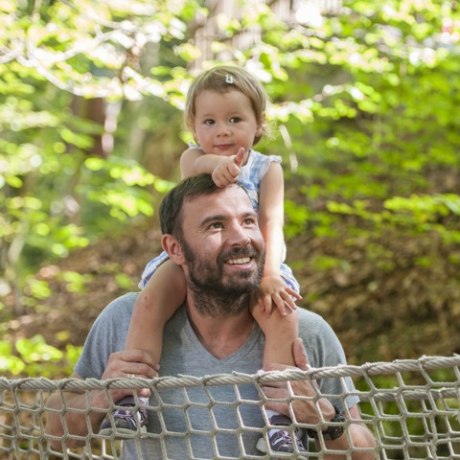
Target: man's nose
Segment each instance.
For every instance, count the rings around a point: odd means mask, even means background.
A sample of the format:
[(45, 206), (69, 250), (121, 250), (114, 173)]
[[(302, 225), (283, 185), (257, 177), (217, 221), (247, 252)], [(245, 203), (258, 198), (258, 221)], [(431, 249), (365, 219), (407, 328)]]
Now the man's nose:
[(247, 229), (243, 226), (239, 224), (236, 224), (231, 226), (229, 230), (228, 241), (230, 244), (237, 245), (245, 246), (249, 244), (251, 240), (250, 234)]

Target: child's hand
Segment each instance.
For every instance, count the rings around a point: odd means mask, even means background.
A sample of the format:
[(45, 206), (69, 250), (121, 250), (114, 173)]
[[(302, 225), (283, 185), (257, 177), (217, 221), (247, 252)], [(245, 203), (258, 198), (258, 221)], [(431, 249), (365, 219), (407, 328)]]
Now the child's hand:
[(274, 308), (278, 308), (282, 316), (286, 316), (289, 311), (293, 311), (297, 308), (294, 300), (300, 300), (302, 297), (295, 291), (287, 286), (283, 279), (278, 275), (269, 275), (267, 276), (263, 276), (259, 287), (258, 298), (258, 303), (262, 309), (263, 312), (268, 316), (272, 313)]
[(241, 168), (246, 158), (246, 149), (240, 148), (236, 155), (232, 155), (228, 157), (220, 164), (215, 168), (212, 174), (212, 178), (214, 182), (217, 186), (222, 188), (226, 186), (236, 182), (240, 174)]

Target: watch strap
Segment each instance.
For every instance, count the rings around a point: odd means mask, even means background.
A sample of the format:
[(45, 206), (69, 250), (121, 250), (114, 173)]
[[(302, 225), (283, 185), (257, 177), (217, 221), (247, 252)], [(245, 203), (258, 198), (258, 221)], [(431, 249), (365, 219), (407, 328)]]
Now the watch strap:
[[(335, 416), (329, 421), (335, 425), (329, 425), (326, 430), (320, 432), (324, 440), (333, 440), (338, 438), (342, 435), (344, 431), (344, 427), (343, 423), (345, 422), (345, 418), (342, 412), (334, 405), (335, 412)], [(320, 435), (319, 430), (315, 429), (306, 429), (308, 435), (314, 439), (318, 439)], [(339, 425), (335, 423), (342, 423)]]

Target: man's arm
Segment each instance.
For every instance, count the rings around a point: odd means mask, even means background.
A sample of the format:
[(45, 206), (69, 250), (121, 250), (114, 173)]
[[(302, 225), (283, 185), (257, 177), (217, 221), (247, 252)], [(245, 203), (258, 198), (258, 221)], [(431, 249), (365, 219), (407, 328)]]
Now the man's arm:
[[(90, 393), (89, 398), (86, 393), (77, 393), (65, 392), (55, 393), (46, 401), (46, 433), (50, 440), (50, 444), (54, 449), (61, 450), (66, 447), (73, 447), (85, 444), (84, 438), (88, 433), (88, 417), (93, 432), (97, 432), (107, 410), (110, 404), (104, 391), (102, 390), (95, 390)], [(78, 375), (73, 373), (72, 378), (82, 378)], [(82, 436), (81, 440), (76, 439), (75, 436)], [(95, 408), (103, 410), (96, 413)], [(66, 433), (71, 436), (65, 440)], [(89, 411), (90, 408), (94, 410)]]
[[(61, 450), (64, 446), (62, 440), (63, 436), (66, 448), (84, 444), (84, 438), (89, 432), (89, 425), (92, 433), (97, 433), (100, 425), (111, 404), (111, 400), (116, 402), (126, 396), (132, 396), (134, 390), (128, 389), (115, 389), (108, 392), (104, 390), (94, 390), (89, 393), (84, 393), (62, 392), (51, 395), (46, 404), (46, 434), (50, 437), (50, 442), (53, 448)], [(109, 379), (117, 377), (128, 377), (132, 376), (150, 378), (157, 376), (158, 367), (153, 361), (149, 353), (141, 350), (124, 350), (111, 354), (101, 380)], [(150, 389), (140, 389), (138, 395), (149, 397)], [(72, 375), (76, 378), (82, 378), (77, 374)], [(65, 439), (65, 435), (69, 435), (69, 439)]]
[[(373, 435), (367, 426), (363, 423), (359, 408), (356, 404), (348, 409), (352, 421), (341, 436), (334, 440), (324, 440), (326, 448), (344, 451), (344, 456), (332, 455), (325, 455), (324, 459), (338, 460), (342, 458), (350, 458), (345, 454), (350, 448), (355, 449), (350, 457), (354, 460), (374, 460), (376, 456), (376, 443)], [(331, 420), (335, 414), (335, 410), (331, 402), (325, 398), (313, 400), (306, 400), (294, 399), (289, 402), (266, 402), (265, 407), (289, 416), (289, 403), (294, 412), (296, 420), (301, 423), (317, 424), (320, 420), (319, 410), (324, 420)], [(264, 395), (269, 398), (291, 400), (290, 394), (285, 382), (280, 382), (263, 387)], [(319, 391), (314, 388), (312, 382), (305, 380), (290, 381), (291, 390), (295, 395), (304, 396), (315, 396)], [(308, 363), (301, 339), (297, 339), (293, 347), (294, 360), (297, 367), (303, 370), (308, 370)], [(291, 366), (272, 364), (264, 370), (280, 370), (293, 369)]]

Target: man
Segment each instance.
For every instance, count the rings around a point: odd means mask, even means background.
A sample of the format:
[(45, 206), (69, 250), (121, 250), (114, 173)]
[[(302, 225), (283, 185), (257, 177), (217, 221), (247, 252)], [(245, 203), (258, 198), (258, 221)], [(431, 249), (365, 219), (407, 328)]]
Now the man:
[[(159, 369), (146, 352), (133, 350), (122, 351), (136, 294), (132, 293), (115, 300), (98, 317), (88, 337), (74, 375), (81, 378), (146, 377), (184, 375), (200, 376), (235, 372), (255, 374), (262, 365), (264, 339), (250, 312), (251, 295), (257, 289), (264, 262), (264, 241), (258, 226), (256, 214), (245, 191), (237, 185), (217, 188), (209, 175), (201, 175), (184, 180), (166, 196), (161, 205), (160, 216), (163, 235), (162, 243), (171, 260), (182, 267), (187, 281), (187, 302), (166, 325), (161, 365)], [(256, 446), (265, 425), (256, 386), (246, 384), (180, 388), (155, 391), (149, 400), (154, 409), (149, 413), (148, 436), (141, 441), (124, 441), (124, 458), (242, 458), (258, 454)], [(297, 423), (316, 424), (321, 419), (326, 448), (346, 451), (353, 447), (362, 448), (353, 454), (353, 459), (373, 459), (374, 438), (362, 422), (356, 396), (343, 397), (344, 390), (353, 390), (353, 383), (348, 379), (346, 389), (338, 379), (324, 379), (317, 388), (307, 381), (292, 381), (291, 387), (295, 394), (312, 397), (292, 402), (291, 413), (287, 403), (273, 402), (264, 406), (295, 417)], [(62, 447), (59, 440), (65, 433), (85, 437), (89, 431), (97, 433), (101, 422), (110, 405), (106, 391), (93, 391), (89, 399), (86, 394), (66, 394), (65, 413), (58, 413), (63, 407), (61, 395), (52, 395), (47, 405), (54, 410), (47, 413), (47, 431), (55, 448)], [(330, 366), (345, 363), (343, 351), (337, 338), (325, 321), (316, 314), (299, 309), (299, 330), (303, 343), (296, 343), (293, 352), (297, 365), (303, 369), (308, 365), (303, 346), (313, 367)], [(264, 388), (267, 397), (289, 397), (286, 385), (274, 384)], [(354, 423), (347, 423), (345, 430), (327, 426), (327, 421), (343, 420), (343, 411)], [(130, 394), (133, 390), (110, 390), (114, 402)], [(89, 408), (101, 410), (89, 412), (90, 428), (83, 411)], [(67, 445), (78, 443), (72, 436), (67, 436)], [(271, 370), (285, 367), (273, 363)], [(310, 436), (322, 436), (310, 430)]]

